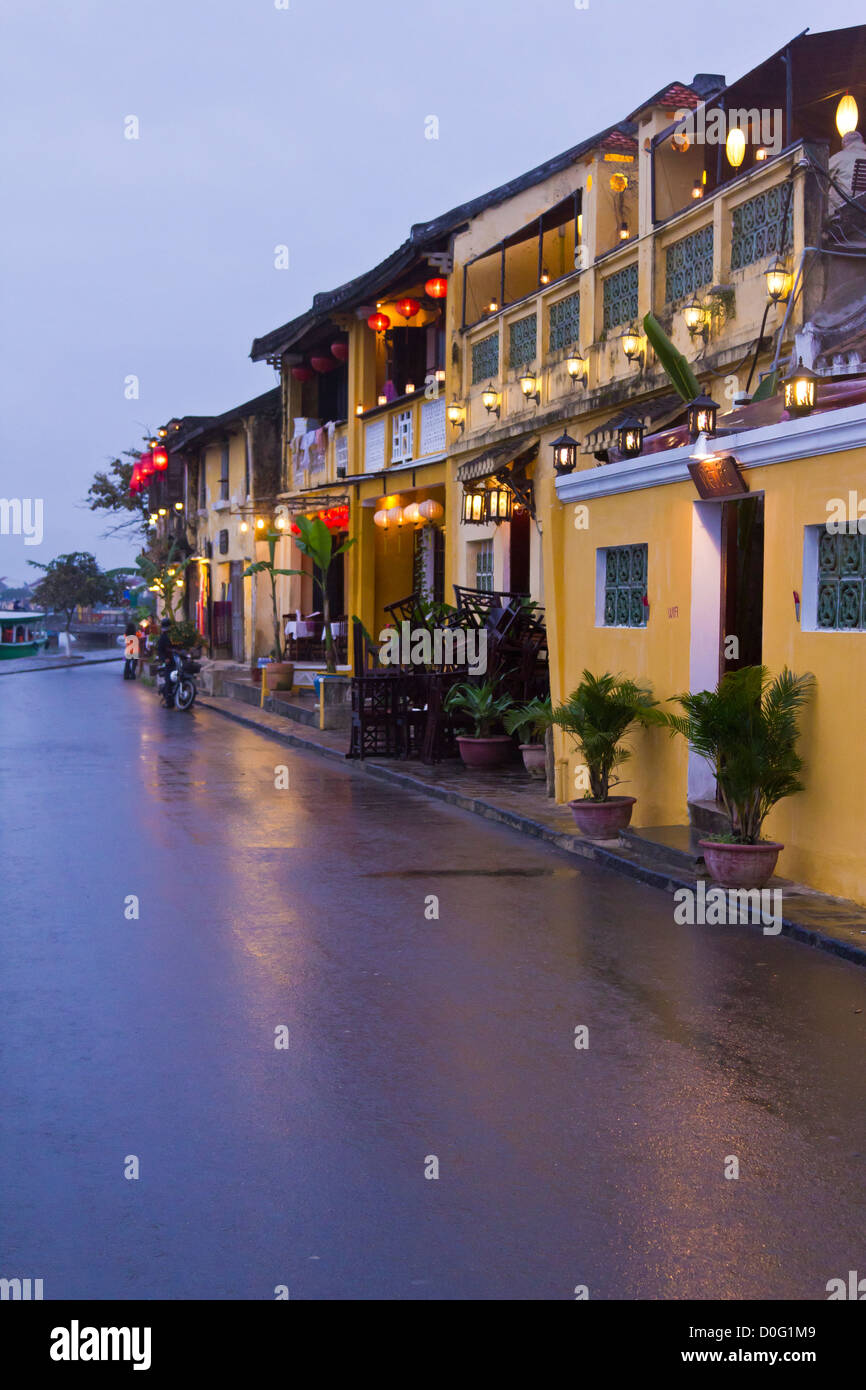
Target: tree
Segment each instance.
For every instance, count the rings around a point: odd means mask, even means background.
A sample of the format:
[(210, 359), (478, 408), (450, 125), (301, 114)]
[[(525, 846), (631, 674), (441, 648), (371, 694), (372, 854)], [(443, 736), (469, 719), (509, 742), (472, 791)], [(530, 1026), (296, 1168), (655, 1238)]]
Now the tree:
[[(330, 621), (330, 604), (328, 592), (328, 576), (331, 564), (336, 557), (349, 549), (354, 542), (351, 538), (335, 549), (333, 543), (333, 534), (319, 517), (310, 518), (299, 516), (296, 522), (299, 534), (296, 538), (296, 544), (301, 553), (311, 558), (315, 567), (311, 578), (321, 593), (327, 670), (331, 674), (336, 674), (336, 654)], [(252, 563), (244, 572), (245, 578), (261, 572), (267, 572), (270, 577), (275, 644), (274, 648), (276, 659), (281, 662), (283, 651), (282, 632), (276, 594), (276, 575), (306, 575), (306, 571), (295, 569), (279, 569), (275, 567), (275, 546), (282, 533), (272, 530), (266, 536), (269, 548), (269, 560)]]
[(44, 571), (44, 576), (38, 583), (34, 591), (34, 599), (48, 610), (65, 614), (68, 634), (77, 606), (92, 606), (110, 601), (115, 595), (116, 586), (113, 580), (102, 571), (94, 556), (86, 552), (72, 552), (56, 557), (46, 564), (34, 561), (27, 562)]
[(106, 512), (122, 516), (116, 525), (109, 527), (105, 534), (112, 535), (120, 532), (147, 533), (150, 510), (149, 500), (144, 492), (130, 493), (130, 483), (134, 466), (141, 454), (141, 450), (129, 449), (122, 452), (122, 456), (111, 461), (107, 469), (96, 473), (88, 491), (86, 502), (90, 510)]
[(176, 618), (175, 607), (183, 592), (185, 572), (193, 557), (184, 555), (177, 541), (173, 539), (154, 542), (149, 553), (141, 553), (137, 558), (136, 564), (138, 572), (145, 581), (149, 590), (158, 594), (162, 601), (165, 614), (174, 622)]

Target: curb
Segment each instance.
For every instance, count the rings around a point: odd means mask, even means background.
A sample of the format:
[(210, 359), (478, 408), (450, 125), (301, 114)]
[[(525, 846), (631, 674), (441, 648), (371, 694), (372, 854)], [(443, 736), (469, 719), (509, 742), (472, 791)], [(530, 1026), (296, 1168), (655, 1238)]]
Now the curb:
[[(218, 697), (198, 697), (198, 703), (245, 727), (301, 750), (311, 752), (338, 762), (350, 773), (360, 773), (414, 792), (418, 792), (547, 843), (562, 852), (600, 865), (649, 886), (671, 893), (680, 888), (694, 889), (699, 877), (663, 867), (656, 869), (623, 852), (617, 852), (553, 829), (543, 824), (475, 797), (432, 785), (403, 772), (359, 759), (349, 760), (344, 754), (290, 731), (264, 726), (253, 717), (223, 708)], [(830, 953), (861, 966), (866, 966), (866, 945), (859, 947), (782, 914), (782, 934), (801, 943)]]

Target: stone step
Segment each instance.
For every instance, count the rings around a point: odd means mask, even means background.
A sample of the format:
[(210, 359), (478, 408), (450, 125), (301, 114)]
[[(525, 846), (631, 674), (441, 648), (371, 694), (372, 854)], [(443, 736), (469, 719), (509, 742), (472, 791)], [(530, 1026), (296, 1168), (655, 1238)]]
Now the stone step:
[[(318, 704), (311, 690), (308, 698), (303, 691), (276, 691), (265, 698), (264, 709), (305, 725), (318, 728), (319, 720)], [(223, 687), (226, 697), (237, 699), (257, 708), (261, 707), (261, 686), (248, 680), (226, 680)]]
[(703, 872), (703, 853), (698, 843), (704, 832), (688, 825), (671, 825), (671, 826), (628, 828), (620, 832), (622, 842), (640, 851), (643, 857), (656, 858), (665, 865), (673, 865), (699, 872)]
[(696, 800), (688, 802), (689, 817), (691, 825), (703, 834), (723, 834), (728, 832), (730, 828), (728, 819), (717, 802), (713, 800)]

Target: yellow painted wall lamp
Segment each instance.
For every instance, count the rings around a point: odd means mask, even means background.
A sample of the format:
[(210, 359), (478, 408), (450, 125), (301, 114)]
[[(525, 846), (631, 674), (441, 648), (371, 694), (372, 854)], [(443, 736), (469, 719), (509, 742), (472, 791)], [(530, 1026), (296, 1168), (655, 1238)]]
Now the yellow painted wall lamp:
[(642, 371), (645, 357), (644, 341), (636, 326), (632, 325), (620, 334), (620, 340), (623, 352), (630, 362), (637, 362)]
[(499, 394), (495, 389), (491, 383), (482, 393), (481, 399), (484, 406), (489, 414), (495, 414), (498, 419), (500, 416), (500, 399)]
[(448, 421), (455, 428), (465, 431), (465, 409), (457, 400), (454, 400), (448, 405), (446, 413)]
[(573, 387), (579, 383), (586, 387), (588, 377), (588, 360), (581, 355), (579, 348), (575, 348), (566, 359), (566, 368)]
[(532, 369), (527, 367), (519, 376), (519, 382), (522, 393), (524, 397), (527, 401), (534, 400), (536, 407), (540, 404), (541, 397), (538, 379)]

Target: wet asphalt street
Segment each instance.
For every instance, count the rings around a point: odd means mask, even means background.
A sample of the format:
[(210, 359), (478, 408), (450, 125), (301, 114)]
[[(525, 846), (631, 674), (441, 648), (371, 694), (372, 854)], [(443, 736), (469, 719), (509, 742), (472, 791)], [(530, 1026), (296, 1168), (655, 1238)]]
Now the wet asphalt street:
[[(0, 1027), (3, 1101), (0, 1128), (0, 1276), (43, 1278), (45, 1298), (271, 1299), (280, 1284), (296, 1299), (570, 1299), (585, 1284), (591, 1299), (826, 1299), (826, 1280), (866, 1266), (866, 970), (755, 928), (676, 926), (669, 897), (436, 802), (381, 785), (313, 755), (292, 751), (211, 711), (168, 712), (113, 665), (12, 676), (0, 682)], [(576, 1026), (589, 1027), (589, 1049), (575, 1050)], [(739, 1158), (739, 1180), (724, 1178), (727, 1156)], [(139, 920), (124, 916), (128, 895), (139, 897)], [(424, 916), (428, 896), (438, 895), (439, 920)], [(289, 789), (274, 787), (278, 765), (288, 767)], [(274, 1047), (279, 1027), (288, 1028), (289, 1048)], [(140, 1177), (123, 1176), (134, 1154)]]

